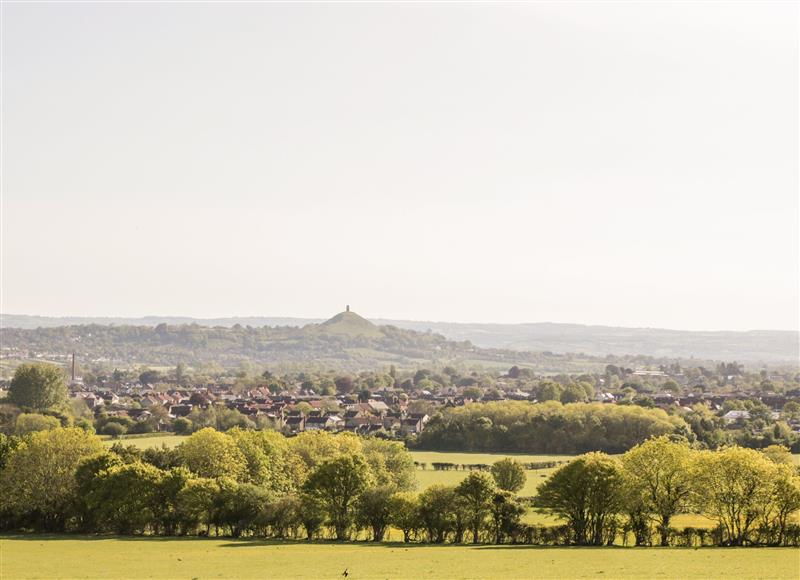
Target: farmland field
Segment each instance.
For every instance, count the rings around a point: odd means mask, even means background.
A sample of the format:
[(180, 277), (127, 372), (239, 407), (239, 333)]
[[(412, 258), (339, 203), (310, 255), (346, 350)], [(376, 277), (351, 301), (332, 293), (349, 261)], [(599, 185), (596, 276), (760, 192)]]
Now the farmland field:
[[(481, 464), (490, 465), (506, 457), (510, 457), (522, 463), (528, 463), (571, 460), (572, 456), (565, 455), (527, 455), (505, 454), (470, 453), (431, 452), (423, 451), (412, 451), (411, 453), (417, 463), (426, 463), (426, 469), (416, 471), (418, 490), (423, 490), (429, 486), (435, 484), (456, 485), (469, 474), (468, 470), (433, 470), (431, 464), (435, 462), (453, 463), (458, 465)], [(525, 485), (519, 494), (524, 497), (530, 497), (536, 495), (537, 488), (556, 468), (546, 468), (548, 469), (526, 470), (527, 479)]]
[(563, 461), (572, 459), (573, 456), (567, 455), (545, 455), (489, 453), (433, 452), (435, 451), (410, 451), (415, 461), (427, 463), (440, 462), (447, 462), (457, 464), (486, 464), (490, 465), (504, 458), (512, 458), (522, 463), (531, 462)]
[(796, 579), (800, 573), (800, 562), (796, 550), (779, 548), (710, 548), (694, 549), (672, 548), (549, 548), (518, 546), (439, 546), (387, 543), (376, 545), (361, 543), (347, 544), (255, 541), (248, 540), (183, 538), (115, 538), (48, 536), (7, 536), (0, 539), (0, 577), (5, 579), (56, 578), (339, 578), (346, 568), (351, 579), (372, 578), (590, 578), (753, 578)]
[(177, 446), (187, 438), (186, 436), (175, 435), (171, 434), (156, 434), (158, 435), (134, 436), (127, 436), (117, 439), (105, 439), (104, 443), (109, 446), (117, 442), (127, 445), (133, 445), (141, 449), (145, 449), (153, 447), (159, 447), (163, 444), (171, 448)]

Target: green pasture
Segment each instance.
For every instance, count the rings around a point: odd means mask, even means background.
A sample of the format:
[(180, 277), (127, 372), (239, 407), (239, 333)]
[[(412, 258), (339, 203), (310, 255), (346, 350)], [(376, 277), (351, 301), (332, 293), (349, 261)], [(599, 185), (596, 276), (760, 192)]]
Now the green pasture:
[(112, 439), (108, 438), (104, 439), (104, 443), (109, 446), (118, 442), (124, 445), (133, 445), (140, 449), (145, 449), (153, 447), (159, 447), (163, 444), (170, 448), (175, 447), (185, 440), (188, 436), (183, 436), (171, 434), (165, 434), (149, 435), (142, 435), (144, 436), (132, 435), (124, 436), (117, 439)]
[(8, 536), (0, 538), (0, 577), (4, 579), (113, 578), (197, 578), (273, 578), (336, 579), (347, 569), (349, 580), (372, 578), (378, 579), (553, 578), (636, 578), (640, 579), (679, 578), (796, 579), (800, 574), (800, 559), (796, 550), (785, 548), (553, 548), (522, 546), (451, 546), (354, 543), (344, 544), (189, 538), (131, 538), (58, 536)]
[[(480, 464), (490, 465), (506, 457), (512, 458), (521, 463), (536, 463), (554, 461), (568, 461), (573, 457), (566, 455), (533, 455), (511, 454), (463, 453), (412, 451), (411, 453), (417, 463), (426, 463), (426, 470), (418, 469), (416, 473), (419, 491), (423, 490), (432, 484), (456, 485), (469, 474), (469, 470), (433, 470), (431, 464), (435, 462), (452, 463), (459, 466), (463, 465)], [(526, 470), (527, 479), (525, 485), (519, 494), (524, 497), (531, 497), (535, 495), (539, 485), (556, 469), (554, 468), (533, 470)]]
[[(428, 468), (427, 470), (417, 470), (416, 474), (418, 485), (417, 490), (421, 491), (433, 484), (456, 485), (462, 481), (470, 472), (465, 470), (437, 471)], [(531, 497), (535, 495), (539, 485), (544, 482), (554, 469), (542, 469), (544, 470), (526, 471), (527, 479), (524, 487), (518, 494), (523, 497)]]
[(430, 470), (430, 464), (434, 462), (447, 462), (460, 465), (465, 464), (485, 464), (490, 465), (504, 458), (511, 458), (516, 460), (521, 463), (528, 463), (554, 461), (568, 461), (574, 456), (566, 455), (519, 454), (487, 453), (438, 452), (430, 451), (410, 451), (415, 461), (428, 464)]

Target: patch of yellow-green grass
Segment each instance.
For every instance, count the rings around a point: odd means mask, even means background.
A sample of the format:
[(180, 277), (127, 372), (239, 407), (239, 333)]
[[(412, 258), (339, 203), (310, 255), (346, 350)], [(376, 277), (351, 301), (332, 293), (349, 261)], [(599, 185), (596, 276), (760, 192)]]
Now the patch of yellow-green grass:
[[(716, 526), (717, 522), (714, 520), (698, 514), (679, 514), (672, 518), (671, 526), (680, 529), (685, 527), (704, 528), (710, 529)], [(556, 517), (538, 510), (530, 509), (523, 517), (523, 521), (528, 524), (535, 525), (543, 525), (547, 526), (565, 523)]]
[[(417, 490), (422, 491), (431, 485), (438, 484), (456, 486), (471, 472), (465, 470), (437, 471), (428, 469), (426, 470), (416, 470), (416, 476), (418, 485)], [(538, 488), (555, 469), (544, 469), (534, 471), (526, 470), (526, 482), (523, 488), (517, 493), (523, 497), (530, 497), (535, 495)]]
[(445, 546), (354, 543), (346, 544), (186, 538), (107, 538), (60, 536), (20, 536), (0, 538), (0, 577), (17, 580), (40, 578), (128, 578), (242, 578), (340, 579), (346, 569), (349, 580), (372, 579), (561, 578), (655, 579), (660, 578), (751, 578), (796, 579), (800, 573), (797, 550), (776, 548), (710, 548), (694, 549), (672, 548), (556, 548), (521, 546)]
[(447, 462), (457, 464), (485, 464), (490, 465), (500, 460), (508, 457), (516, 460), (521, 463), (526, 463), (556, 461), (569, 461), (575, 456), (567, 455), (520, 454), (488, 453), (471, 453), (449, 452), (419, 451), (412, 451), (411, 454), (415, 461), (427, 463), (430, 470), (430, 463), (437, 462)]
[[(510, 457), (522, 463), (537, 463), (555, 461), (569, 461), (573, 457), (566, 455), (519, 455), (476, 453), (460, 453), (413, 451), (412, 455), (417, 463), (426, 463), (426, 469), (417, 469), (416, 474), (419, 492), (434, 484), (457, 485), (469, 474), (469, 470), (433, 470), (431, 464), (435, 462), (450, 463), (458, 465), (482, 464), (490, 465), (506, 457)], [(524, 497), (534, 496), (539, 485), (553, 472), (555, 468), (545, 468), (547, 469), (526, 470), (526, 484), (518, 494)]]
[(155, 447), (161, 447), (163, 444), (170, 448), (175, 447), (184, 441), (187, 437), (173, 434), (159, 434), (157, 435), (135, 436), (126, 436), (116, 439), (105, 439), (104, 442), (106, 445), (110, 446), (118, 442), (126, 446), (133, 445), (140, 449), (145, 449)]

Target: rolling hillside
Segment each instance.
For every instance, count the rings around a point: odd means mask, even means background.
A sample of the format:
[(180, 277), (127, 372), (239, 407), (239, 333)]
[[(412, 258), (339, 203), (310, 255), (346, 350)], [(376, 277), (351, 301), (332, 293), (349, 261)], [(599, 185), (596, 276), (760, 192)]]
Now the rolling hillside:
[[(596, 357), (635, 355), (670, 358), (716, 360), (735, 360), (752, 364), (796, 363), (800, 358), (800, 335), (796, 332), (771, 330), (702, 332), (644, 328), (631, 328), (551, 323), (509, 324), (483, 324), (377, 319), (370, 322), (354, 313), (345, 312), (326, 322), (320, 319), (261, 317), (198, 319), (182, 317), (110, 318), (59, 318), (6, 314), (0, 315), (4, 334), (12, 335), (12, 329), (55, 328), (65, 326), (88, 325), (152, 327), (163, 323), (170, 326), (191, 325), (226, 328), (241, 327), (276, 327), (297, 329), (311, 325), (307, 334), (335, 336), (368, 336), (379, 339), (382, 327), (388, 326), (426, 333), (439, 334), (453, 341), (468, 341), (477, 347), (515, 351), (550, 352), (559, 354), (582, 353)], [(317, 333), (310, 332), (316, 326)]]
[(88, 324), (30, 329), (4, 328), (2, 332), (4, 365), (2, 374), (8, 374), (16, 361), (28, 359), (64, 361), (74, 352), (82, 362), (110, 367), (153, 366), (175, 366), (179, 361), (192, 366), (215, 364), (230, 368), (246, 363), (263, 364), (358, 371), (395, 365), (399, 368), (456, 364), (468, 367), (489, 367), (505, 370), (516, 364), (545, 373), (600, 371), (610, 362), (621, 364), (653, 364), (659, 362), (645, 357), (621, 359), (570, 354), (544, 353), (477, 347), (468, 341), (454, 341), (434, 332), (423, 332), (386, 325), (379, 326), (350, 311), (345, 311), (320, 324), (310, 324), (303, 326), (246, 326), (238, 324), (228, 327), (191, 324), (145, 326)]

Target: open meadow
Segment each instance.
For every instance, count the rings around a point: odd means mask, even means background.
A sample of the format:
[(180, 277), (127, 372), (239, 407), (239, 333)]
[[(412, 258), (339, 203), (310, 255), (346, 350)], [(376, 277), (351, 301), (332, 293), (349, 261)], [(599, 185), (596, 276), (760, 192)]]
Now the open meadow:
[(346, 568), (350, 579), (377, 578), (444, 578), (448, 579), (487, 578), (730, 578), (796, 579), (800, 574), (800, 559), (796, 550), (788, 548), (664, 548), (560, 548), (521, 546), (446, 546), (354, 543), (344, 544), (189, 538), (115, 538), (60, 536), (7, 536), (0, 539), (0, 576), (5, 580), (68, 578), (292, 578), (312, 579), (340, 578)]
[(133, 445), (140, 449), (145, 449), (155, 447), (161, 447), (162, 444), (170, 448), (175, 447), (187, 439), (187, 436), (176, 435), (170, 433), (166, 434), (154, 434), (125, 436), (118, 439), (104, 438), (104, 443), (109, 446), (118, 442), (126, 446)]

